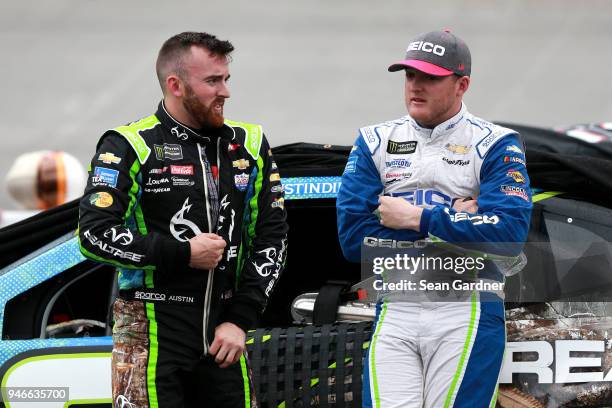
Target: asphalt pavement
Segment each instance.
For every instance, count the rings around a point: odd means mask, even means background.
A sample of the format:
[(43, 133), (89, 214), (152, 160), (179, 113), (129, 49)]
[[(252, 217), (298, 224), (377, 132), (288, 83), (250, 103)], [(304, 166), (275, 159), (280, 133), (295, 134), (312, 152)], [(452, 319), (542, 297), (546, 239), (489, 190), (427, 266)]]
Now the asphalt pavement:
[[(0, 2), (0, 73), (3, 100), (0, 112), (0, 186), (15, 156), (31, 150), (64, 150), (76, 156), (84, 165), (91, 159), (98, 138), (104, 130), (152, 114), (161, 95), (154, 71), (155, 58), (162, 41), (174, 34), (186, 30), (208, 31), (233, 42), (236, 48), (231, 67), (231, 98), (226, 104), (226, 116), (232, 119), (263, 124), (272, 146), (299, 141), (351, 145), (358, 127), (403, 116), (403, 75), (387, 73), (386, 66), (402, 57), (409, 40), (418, 33), (448, 27), (469, 43), (473, 60), (472, 84), (465, 101), (473, 113), (486, 119), (545, 126), (612, 120), (612, 2), (605, 0), (568, 1), (564, 0), (454, 0), (419, 2), (394, 0), (376, 1), (341, 0), (281, 1), (152, 1), (39, 0)], [(3, 186), (0, 190), (0, 208), (16, 208)]]

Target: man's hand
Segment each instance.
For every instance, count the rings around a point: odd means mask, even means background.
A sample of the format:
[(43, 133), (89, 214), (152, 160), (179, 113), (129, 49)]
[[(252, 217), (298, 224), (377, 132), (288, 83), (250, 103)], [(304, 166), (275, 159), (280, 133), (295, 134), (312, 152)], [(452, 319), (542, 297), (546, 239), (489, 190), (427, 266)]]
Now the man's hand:
[(380, 221), (383, 226), (394, 229), (410, 229), (418, 232), (420, 229), (420, 222), (423, 209), (412, 204), (402, 198), (381, 196), (379, 199), (380, 206), (378, 208), (380, 215)]
[(222, 258), (224, 249), (226, 245), (225, 240), (217, 234), (207, 233), (203, 233), (189, 240), (191, 251), (191, 256), (189, 266), (193, 268), (207, 270), (215, 268)]
[(219, 366), (221, 368), (225, 368), (239, 361), (245, 350), (246, 335), (244, 331), (233, 323), (225, 322), (216, 327), (214, 339), (209, 350), (209, 354), (215, 356), (215, 361)]
[(459, 212), (463, 212), (470, 213), (474, 214), (478, 212), (478, 205), (477, 200), (470, 197), (467, 198), (455, 200), (454, 204), (453, 204), (452, 208)]

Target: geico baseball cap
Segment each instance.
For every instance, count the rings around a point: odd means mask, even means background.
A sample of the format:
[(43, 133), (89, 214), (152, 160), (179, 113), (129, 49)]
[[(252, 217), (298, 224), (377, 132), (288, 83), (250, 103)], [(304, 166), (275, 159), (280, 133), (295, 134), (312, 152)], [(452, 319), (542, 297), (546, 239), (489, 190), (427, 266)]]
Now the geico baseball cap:
[(388, 71), (393, 72), (398, 71), (410, 67), (434, 76), (447, 76), (453, 74), (457, 74), (461, 76), (469, 76), (471, 72), (471, 55), (469, 49), (463, 40), (453, 34), (448, 30), (430, 32), (420, 35), (411, 41), (407, 49), (405, 59), (389, 66)]

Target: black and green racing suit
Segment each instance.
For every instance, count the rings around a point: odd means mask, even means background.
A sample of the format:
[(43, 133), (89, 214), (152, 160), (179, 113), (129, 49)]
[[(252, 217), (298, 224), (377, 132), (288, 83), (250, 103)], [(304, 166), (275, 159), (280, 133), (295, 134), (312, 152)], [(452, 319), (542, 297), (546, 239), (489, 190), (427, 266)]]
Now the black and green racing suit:
[[(255, 402), (246, 358), (226, 369), (220, 369), (207, 353), (216, 327), (223, 322), (232, 322), (244, 330), (254, 327), (284, 266), (287, 246), (287, 223), (280, 177), (261, 126), (227, 120), (222, 128), (196, 131), (176, 121), (161, 102), (155, 115), (108, 131), (101, 137), (89, 170), (88, 184), (80, 204), (79, 237), (81, 252), (90, 259), (114, 265), (118, 268), (120, 296), (114, 304), (113, 353), (113, 401), (118, 405), (129, 403), (131, 407), (236, 406), (253, 406)], [(189, 239), (204, 232), (212, 232), (221, 236), (227, 243), (222, 259), (214, 270), (197, 270), (189, 267), (190, 253)]]

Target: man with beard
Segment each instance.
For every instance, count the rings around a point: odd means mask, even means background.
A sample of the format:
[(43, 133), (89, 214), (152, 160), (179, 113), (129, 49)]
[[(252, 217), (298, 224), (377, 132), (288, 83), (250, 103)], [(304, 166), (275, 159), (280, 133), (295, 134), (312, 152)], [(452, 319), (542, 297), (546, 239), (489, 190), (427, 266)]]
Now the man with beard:
[(230, 95), (227, 85), (232, 44), (207, 33), (185, 32), (167, 39), (159, 53), (155, 69), (164, 95), (154, 115), (107, 131), (100, 140), (90, 166), (88, 184), (80, 204), (79, 239), (82, 253), (89, 259), (118, 266), (119, 295), (114, 305), (112, 376), (113, 400), (117, 405), (136, 407), (240, 407), (256, 405), (245, 350), (245, 332), (256, 325), (284, 265), (287, 229), (283, 193), (277, 168), (260, 125), (224, 120), (223, 110), (225, 101)]

